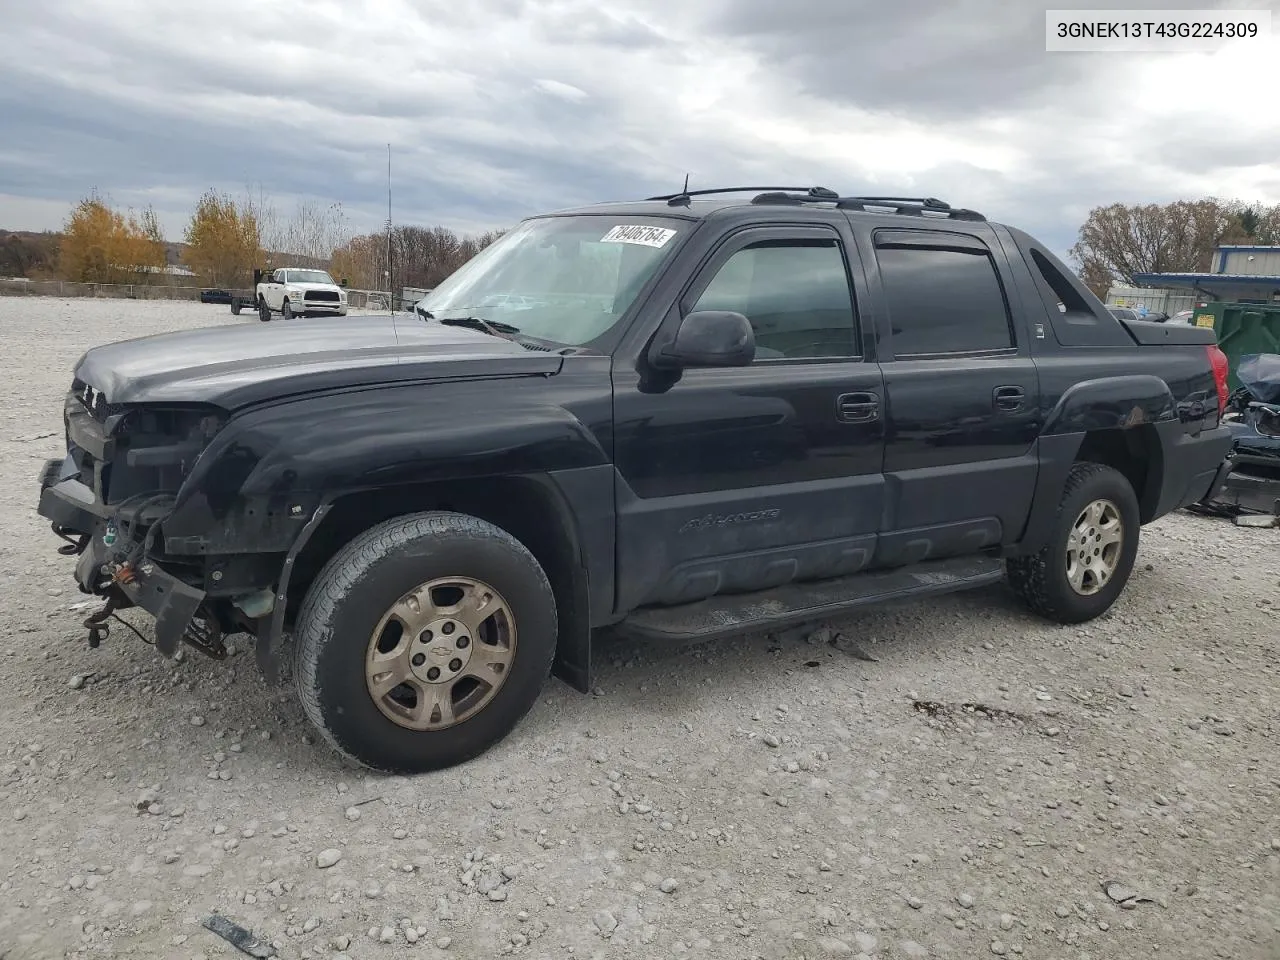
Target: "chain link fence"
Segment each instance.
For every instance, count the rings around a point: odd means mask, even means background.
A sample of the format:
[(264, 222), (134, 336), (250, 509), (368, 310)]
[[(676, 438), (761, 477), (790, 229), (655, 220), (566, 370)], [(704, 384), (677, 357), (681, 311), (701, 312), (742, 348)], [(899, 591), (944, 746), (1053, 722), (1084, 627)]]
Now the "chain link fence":
[[(83, 283), (57, 280), (32, 280), (20, 278), (0, 278), (0, 296), (40, 296), (73, 298), (162, 299), (197, 301), (201, 299), (202, 287), (183, 285)], [(358, 309), (389, 310), (394, 297), (386, 291), (348, 289), (349, 307)], [(232, 293), (251, 299), (253, 295), (252, 290), (222, 291), (223, 297), (214, 302), (226, 303), (225, 295)], [(396, 309), (409, 309), (415, 301), (395, 297)]]
[[(83, 283), (55, 280), (32, 280), (20, 278), (0, 278), (0, 296), (40, 296), (74, 298), (159, 299), (200, 301), (202, 287), (188, 285)], [(411, 310), (417, 298), (394, 297), (387, 291), (347, 289), (348, 303), (351, 309), (376, 311)], [(222, 290), (223, 297), (233, 294), (252, 300), (253, 291), (245, 290)], [(220, 298), (214, 302), (227, 303), (228, 299)]]
[(84, 297), (130, 299), (165, 299), (199, 301), (201, 287), (188, 285), (83, 283), (55, 280), (34, 280), (18, 278), (0, 278), (0, 296), (25, 296)]

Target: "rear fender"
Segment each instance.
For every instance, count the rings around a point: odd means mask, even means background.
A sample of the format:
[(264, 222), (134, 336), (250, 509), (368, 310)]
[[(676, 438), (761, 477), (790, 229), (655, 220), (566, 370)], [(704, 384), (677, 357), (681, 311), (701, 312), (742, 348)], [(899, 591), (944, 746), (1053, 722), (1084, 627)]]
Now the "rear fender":
[(1153, 513), (1158, 499), (1163, 445), (1171, 431), (1182, 432), (1175, 401), (1167, 384), (1159, 376), (1133, 375), (1082, 381), (1068, 388), (1046, 417), (1045, 428), (1037, 441), (1038, 467), (1036, 486), (1027, 523), (1016, 546), (1008, 551), (1013, 555), (1035, 553), (1043, 547), (1051, 535), (1066, 481), (1088, 436), (1100, 431), (1124, 432), (1143, 430), (1141, 445), (1156, 457), (1156, 462), (1148, 473), (1143, 489), (1135, 490), (1144, 507), (1144, 513)]
[(1044, 437), (1106, 429), (1124, 429), (1178, 419), (1176, 402), (1167, 384), (1159, 377), (1148, 375), (1133, 375), (1081, 381), (1068, 388), (1047, 416), (1042, 433)]

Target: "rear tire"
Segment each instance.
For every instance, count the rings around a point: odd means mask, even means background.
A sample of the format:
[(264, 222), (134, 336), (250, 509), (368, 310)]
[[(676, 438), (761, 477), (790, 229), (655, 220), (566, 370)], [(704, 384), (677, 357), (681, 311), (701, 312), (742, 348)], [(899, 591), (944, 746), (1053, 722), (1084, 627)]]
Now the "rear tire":
[(305, 714), (334, 748), (350, 760), (379, 771), (412, 774), (450, 767), (476, 757), (506, 737), (530, 709), (549, 674), (556, 645), (557, 613), (552, 587), (534, 556), (506, 531), (474, 517), (458, 513), (432, 512), (391, 519), (357, 536), (329, 561), (308, 590), (294, 629), (295, 655), (294, 678)]
[(1006, 565), (1007, 580), (1015, 593), (1036, 613), (1060, 624), (1074, 624), (1092, 620), (1108, 610), (1116, 601), (1129, 579), (1139, 544), (1140, 514), (1138, 500), (1128, 480), (1114, 468), (1094, 463), (1075, 463), (1068, 476), (1049, 540), (1037, 554), (1009, 559)]
[(237, 299), (233, 299), (231, 303), (231, 314), (238, 316), (241, 312), (241, 301)]
[(270, 322), (271, 318), (271, 311), (266, 302), (264, 297), (260, 297), (258, 301), (258, 311), (260, 322)]

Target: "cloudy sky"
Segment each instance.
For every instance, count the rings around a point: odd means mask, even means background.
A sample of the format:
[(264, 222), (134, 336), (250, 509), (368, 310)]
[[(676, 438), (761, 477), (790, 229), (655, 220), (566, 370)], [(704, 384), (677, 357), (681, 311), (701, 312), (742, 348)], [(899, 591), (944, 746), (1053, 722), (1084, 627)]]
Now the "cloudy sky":
[[(95, 188), (120, 206), (154, 206), (171, 238), (177, 240), (195, 199), (208, 186), (241, 195), (251, 183), (287, 208), (299, 197), (341, 202), (355, 228), (377, 228), (385, 216), (386, 143), (392, 143), (396, 220), (473, 230), (501, 226), (539, 210), (676, 189), (687, 171), (694, 186), (758, 183), (820, 184), (845, 192), (933, 195), (1024, 227), (1064, 252), (1091, 206), (1211, 195), (1280, 203), (1280, 127), (1275, 108), (1276, 42), (1210, 54), (1045, 53), (1044, 5), (1014, 0), (270, 0), (0, 0), (0, 228), (56, 229), (73, 201)], [(1167, 8), (1211, 5), (1097, 1), (1074, 6)], [(1280, 9), (1280, 0), (1233, 0), (1227, 8)]]

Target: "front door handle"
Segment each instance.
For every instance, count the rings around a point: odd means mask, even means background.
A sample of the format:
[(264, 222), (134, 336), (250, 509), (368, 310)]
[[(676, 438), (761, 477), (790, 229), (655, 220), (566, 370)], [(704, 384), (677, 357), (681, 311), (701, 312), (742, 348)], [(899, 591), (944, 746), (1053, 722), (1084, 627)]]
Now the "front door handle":
[(993, 391), (993, 405), (995, 409), (1004, 412), (1015, 412), (1022, 409), (1026, 398), (1025, 391), (1022, 387), (1014, 385), (997, 386)]
[(846, 422), (868, 422), (875, 421), (879, 416), (879, 398), (877, 394), (869, 392), (857, 392), (840, 395), (837, 399), (837, 416), (839, 420)]

